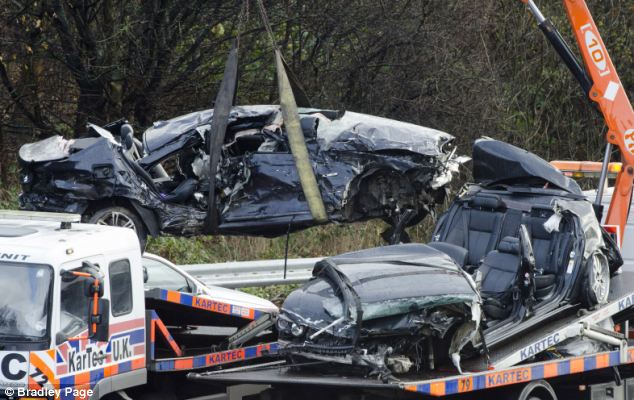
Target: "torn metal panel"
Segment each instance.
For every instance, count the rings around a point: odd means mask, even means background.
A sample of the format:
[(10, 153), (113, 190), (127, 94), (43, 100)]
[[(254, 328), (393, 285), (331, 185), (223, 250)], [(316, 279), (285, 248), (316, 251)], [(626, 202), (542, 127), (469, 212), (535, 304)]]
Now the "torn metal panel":
[(450, 135), (437, 130), (409, 123), (353, 112), (345, 112), (341, 117), (324, 123), (320, 123), (317, 133), (319, 139), (322, 143), (325, 150), (375, 152), (401, 150), (405, 150), (427, 156), (438, 156), (442, 155), (443, 146), (454, 138)]
[(601, 249), (605, 246), (602, 235), (602, 231), (593, 209), (592, 204), (588, 201), (583, 200), (579, 201), (571, 201), (564, 199), (557, 199), (554, 203), (554, 207), (555, 213), (568, 212), (579, 218), (581, 226), (583, 230), (586, 243), (583, 256), (586, 260), (592, 253)]
[(65, 139), (61, 136), (57, 135), (41, 141), (25, 145), (20, 148), (19, 153), (20, 160), (21, 159), (28, 162), (35, 162), (52, 161), (62, 159), (68, 156), (70, 152), (70, 147), (74, 141)]

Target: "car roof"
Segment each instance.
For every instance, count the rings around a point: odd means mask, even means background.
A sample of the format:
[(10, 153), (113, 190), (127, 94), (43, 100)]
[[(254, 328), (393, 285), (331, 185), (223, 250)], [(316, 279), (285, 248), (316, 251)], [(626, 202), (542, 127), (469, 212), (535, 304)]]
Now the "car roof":
[[(300, 108), (299, 113), (303, 118), (318, 114), (325, 116), (330, 120), (328, 124), (319, 124), (317, 134), (326, 144), (336, 141), (342, 135), (353, 135), (363, 137), (364, 142), (371, 144), (373, 151), (392, 150), (396, 149), (409, 151), (431, 156), (439, 155), (444, 144), (453, 140), (453, 136), (445, 132), (415, 124), (382, 117), (348, 111), (339, 111), (314, 108)], [(153, 126), (147, 129), (143, 135), (145, 153), (151, 153), (173, 141), (178, 137), (197, 128), (208, 126), (213, 116), (213, 109), (208, 109), (187, 114), (167, 120), (154, 122)], [(246, 106), (233, 106), (229, 118), (229, 124), (239, 120), (260, 121), (264, 124), (270, 123), (281, 113), (279, 105), (250, 105)]]

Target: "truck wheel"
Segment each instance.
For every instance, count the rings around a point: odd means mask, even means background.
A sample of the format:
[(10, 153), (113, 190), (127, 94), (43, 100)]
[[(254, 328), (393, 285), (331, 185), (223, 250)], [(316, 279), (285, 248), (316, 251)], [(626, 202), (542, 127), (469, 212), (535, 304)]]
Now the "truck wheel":
[(582, 300), (585, 306), (590, 308), (596, 305), (601, 305), (607, 303), (610, 286), (610, 275), (607, 258), (601, 253), (594, 253), (589, 259), (586, 266), (584, 281), (582, 287)]
[(557, 397), (552, 387), (547, 381), (543, 380), (538, 380), (530, 383), (523, 387), (523, 388), (517, 397), (517, 400), (557, 400)]
[(109, 206), (95, 211), (89, 219), (88, 222), (93, 224), (115, 226), (123, 227), (133, 229), (138, 236), (142, 251), (144, 250), (147, 238), (147, 233), (142, 222), (135, 212), (123, 207), (117, 206)]

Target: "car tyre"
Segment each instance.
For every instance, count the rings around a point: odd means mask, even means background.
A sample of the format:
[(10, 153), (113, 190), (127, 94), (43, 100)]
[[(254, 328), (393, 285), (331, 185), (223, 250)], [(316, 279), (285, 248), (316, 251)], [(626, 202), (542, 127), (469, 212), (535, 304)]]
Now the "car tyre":
[(610, 287), (610, 273), (607, 258), (601, 253), (596, 252), (590, 257), (586, 265), (584, 281), (582, 287), (582, 300), (585, 306), (589, 308), (607, 303)]
[(134, 230), (138, 237), (142, 252), (145, 248), (147, 237), (147, 233), (143, 223), (136, 213), (126, 208), (118, 206), (109, 206), (95, 211), (89, 218), (88, 222), (93, 224), (126, 227)]

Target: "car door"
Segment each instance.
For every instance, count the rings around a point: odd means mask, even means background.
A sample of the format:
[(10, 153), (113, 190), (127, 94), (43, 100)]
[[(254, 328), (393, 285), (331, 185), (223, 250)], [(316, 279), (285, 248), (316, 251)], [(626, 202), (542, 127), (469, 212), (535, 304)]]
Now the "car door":
[(232, 190), (219, 205), (220, 215), (220, 229), (222, 233), (247, 233), (273, 236), (285, 233), (289, 224), (294, 226), (311, 223), (312, 219), (300, 182), (292, 154), (284, 152), (257, 152), (229, 159), (225, 169), (235, 169), (238, 165), (249, 171), (236, 180)]

